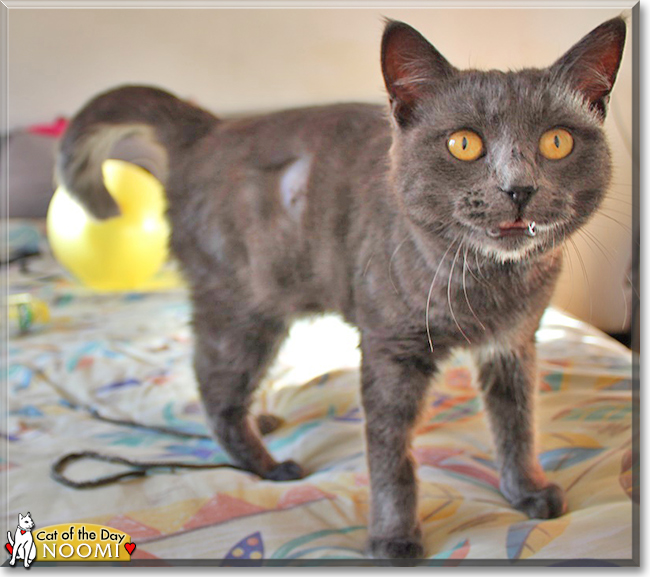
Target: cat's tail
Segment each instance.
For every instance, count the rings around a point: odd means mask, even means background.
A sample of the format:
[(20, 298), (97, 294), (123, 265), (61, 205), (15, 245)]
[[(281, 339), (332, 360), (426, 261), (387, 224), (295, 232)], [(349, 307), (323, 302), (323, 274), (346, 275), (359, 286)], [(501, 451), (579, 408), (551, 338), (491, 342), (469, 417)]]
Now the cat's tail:
[(164, 186), (169, 167), (175, 159), (211, 130), (219, 120), (208, 112), (159, 89), (145, 86), (124, 86), (99, 95), (89, 102), (72, 120), (61, 141), (57, 158), (55, 179), (80, 201), (85, 208), (97, 218), (108, 218), (119, 214), (118, 206), (103, 184), (102, 164), (110, 155), (115, 145), (123, 139), (134, 136), (141, 137), (162, 150), (165, 163), (160, 175)]
[(9, 544), (13, 546), (14, 545), (14, 541), (12, 535), (10, 531), (8, 531), (8, 538)]

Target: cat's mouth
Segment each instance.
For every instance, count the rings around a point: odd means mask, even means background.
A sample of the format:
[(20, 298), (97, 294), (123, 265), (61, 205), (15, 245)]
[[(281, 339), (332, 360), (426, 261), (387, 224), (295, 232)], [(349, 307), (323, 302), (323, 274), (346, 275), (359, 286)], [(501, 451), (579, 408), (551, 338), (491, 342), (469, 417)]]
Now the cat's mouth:
[(498, 227), (487, 229), (488, 236), (495, 238), (518, 237), (535, 237), (537, 232), (535, 222), (519, 219), (512, 222), (501, 222)]

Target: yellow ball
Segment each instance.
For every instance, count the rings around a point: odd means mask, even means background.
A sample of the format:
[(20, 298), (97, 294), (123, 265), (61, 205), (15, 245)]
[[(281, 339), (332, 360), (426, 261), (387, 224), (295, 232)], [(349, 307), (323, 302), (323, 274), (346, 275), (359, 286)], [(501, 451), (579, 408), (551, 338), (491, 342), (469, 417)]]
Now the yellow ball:
[(104, 220), (96, 220), (62, 186), (56, 190), (49, 206), (47, 218), (47, 234), (53, 252), (58, 261), (81, 281), (93, 289), (104, 291), (135, 290), (141, 288), (161, 267), (168, 255), (169, 226), (165, 218), (166, 200), (163, 187), (159, 181), (144, 169), (129, 163), (117, 160), (106, 160), (102, 167), (105, 185), (120, 209), (121, 215)]

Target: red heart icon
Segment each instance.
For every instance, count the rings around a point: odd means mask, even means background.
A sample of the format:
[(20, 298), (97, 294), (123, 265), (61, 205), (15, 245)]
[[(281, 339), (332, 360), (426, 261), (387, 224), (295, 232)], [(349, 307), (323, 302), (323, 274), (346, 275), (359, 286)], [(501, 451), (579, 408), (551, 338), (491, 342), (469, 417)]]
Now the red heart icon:
[(12, 554), (13, 554), (13, 546), (9, 543), (8, 542), (5, 546), (9, 553)]
[(134, 543), (127, 543), (123, 545), (127, 551), (130, 555), (132, 554), (136, 547), (136, 544)]

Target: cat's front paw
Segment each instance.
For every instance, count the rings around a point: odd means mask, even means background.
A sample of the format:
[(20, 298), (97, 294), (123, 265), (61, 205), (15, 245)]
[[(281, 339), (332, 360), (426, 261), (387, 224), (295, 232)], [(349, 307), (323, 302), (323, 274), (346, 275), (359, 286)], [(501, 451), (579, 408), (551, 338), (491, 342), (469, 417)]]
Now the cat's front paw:
[(558, 517), (564, 514), (567, 510), (567, 506), (565, 494), (562, 488), (555, 484), (551, 483), (540, 490), (523, 495), (515, 500), (511, 500), (512, 505), (517, 509), (527, 514), (530, 518), (545, 519), (549, 519)]
[(412, 538), (370, 538), (367, 549), (368, 555), (375, 559), (422, 559), (424, 556), (424, 549), (420, 541)]
[(11, 559), (9, 562), (11, 566), (14, 566), (16, 561), (15, 559)]
[(264, 478), (275, 481), (288, 481), (300, 479), (304, 477), (304, 473), (300, 465), (298, 465), (294, 460), (288, 460), (278, 464), (276, 467), (264, 475)]

